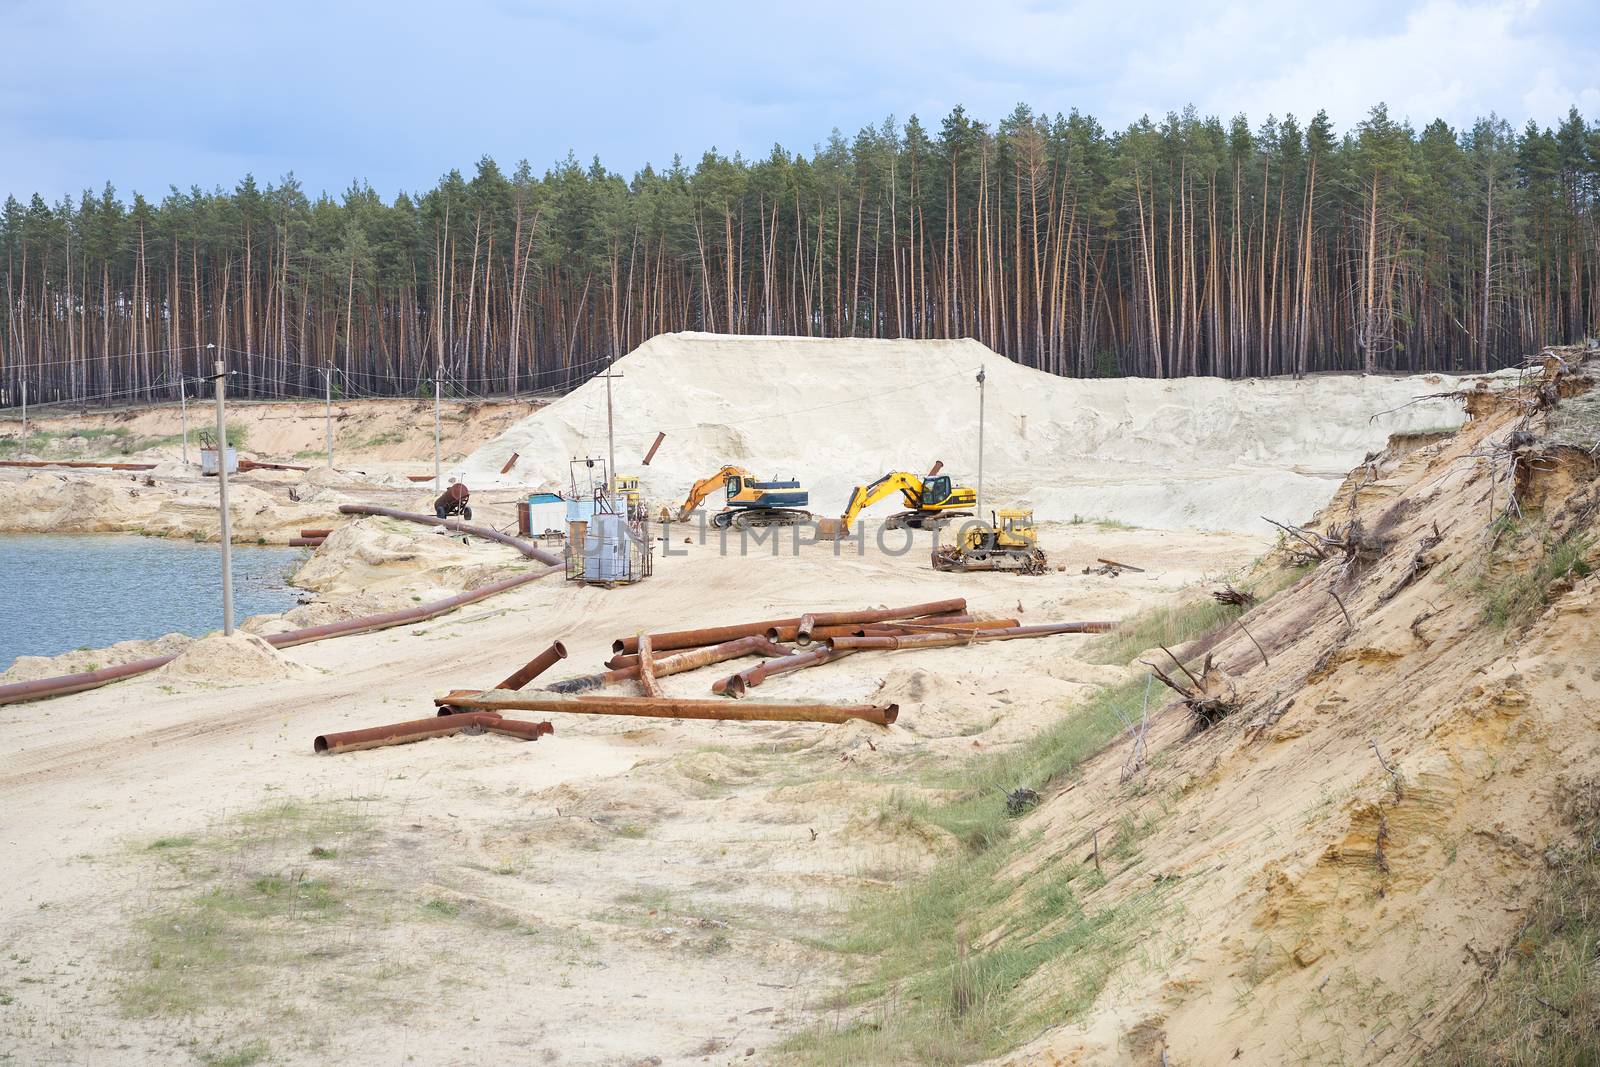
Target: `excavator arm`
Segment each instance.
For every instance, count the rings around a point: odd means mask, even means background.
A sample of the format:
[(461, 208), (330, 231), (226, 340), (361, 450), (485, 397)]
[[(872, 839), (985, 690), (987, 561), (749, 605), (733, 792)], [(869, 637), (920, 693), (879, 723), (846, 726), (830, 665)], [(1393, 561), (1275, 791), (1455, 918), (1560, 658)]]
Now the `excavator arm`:
[(724, 484), (729, 477), (738, 476), (746, 480), (753, 480), (753, 476), (746, 470), (737, 466), (727, 465), (716, 472), (696, 482), (678, 510), (677, 521), (685, 521), (695, 509), (699, 507), (711, 493)]
[(888, 473), (868, 485), (858, 486), (854, 489), (840, 521), (843, 530), (850, 530), (860, 512), (897, 492), (901, 493), (908, 509), (915, 510), (920, 506), (923, 487), (922, 478), (910, 472), (900, 471)]

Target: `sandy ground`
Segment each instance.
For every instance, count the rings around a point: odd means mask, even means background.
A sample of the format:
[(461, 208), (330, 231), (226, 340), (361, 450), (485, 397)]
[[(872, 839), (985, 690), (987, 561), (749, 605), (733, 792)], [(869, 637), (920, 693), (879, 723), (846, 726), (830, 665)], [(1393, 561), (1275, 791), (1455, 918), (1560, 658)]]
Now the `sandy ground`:
[[(1027, 735), (1118, 669), (1076, 662), (1084, 637), (848, 659), (810, 673), (776, 678), (756, 692), (776, 698), (900, 699), (903, 717), (893, 728), (563, 718), (537, 745), (466, 736), (333, 757), (312, 755), (313, 734), (428, 715), (435, 692), (491, 682), (558, 637), (572, 653), (550, 676), (593, 671), (616, 635), (835, 607), (911, 602), (964, 593), (975, 608), (1037, 620), (1121, 616), (1244, 563), (1263, 549), (1257, 537), (1110, 529), (1084, 524), (1049, 527), (1044, 543), (1065, 570), (1037, 578), (935, 575), (917, 556), (836, 558), (829, 546), (811, 546), (799, 557), (724, 559), (710, 546), (686, 546), (643, 585), (606, 592), (548, 579), (425, 625), (295, 648), (280, 654), (311, 673), (240, 685), (154, 676), (51, 702), (0, 708), (0, 785), (9, 873), (0, 895), (0, 1052), (27, 1062), (168, 1062), (255, 1049), (272, 1062), (554, 1062), (576, 1064), (733, 1062), (816, 1020), (840, 967), (815, 945), (849, 889), (905, 876), (947, 846), (876, 825), (868, 816), (915, 768), (934, 768)], [(235, 932), (221, 959), (160, 953), (206, 901), (308, 876), (332, 886), (339, 903), (327, 920), (266, 919)], [(1114, 578), (1078, 572), (1098, 554), (1138, 562), (1147, 572)], [(666, 680), (668, 693), (697, 694), (714, 671)], [(248, 959), (274, 963), (269, 983), (250, 984)], [(151, 994), (151, 982), (176, 982), (179, 993)]]
[[(33, 409), (29, 432), (49, 434), (40, 458), (179, 457), (183, 412), (177, 403), (104, 412), (66, 413), (59, 406)], [(336, 464), (402, 465), (418, 474), (432, 471), (434, 408), (430, 401), (354, 399), (334, 401), (331, 408)], [(228, 403), (228, 420), (233, 434), (243, 430), (245, 451), (284, 462), (318, 463), (325, 460), (327, 422), (321, 401), (250, 401), (234, 398)], [(451, 401), (442, 404), (441, 448), (446, 461), (463, 456), (542, 405), (542, 401)], [(192, 399), (188, 411), (191, 450), (198, 448), (199, 433), (215, 429), (214, 405)], [(19, 413), (9, 412), (0, 426), (0, 438), (21, 434)]]
[[(1033, 622), (1119, 618), (1238, 573), (1272, 546), (1256, 515), (1304, 520), (1387, 435), (1459, 424), (1460, 411), (1406, 401), (1454, 385), (1446, 379), (1321, 379), (1306, 383), (1059, 382), (1017, 368), (968, 343), (861, 343), (788, 342), (754, 360), (750, 340), (661, 338), (619, 363), (619, 453), (640, 454), (659, 429), (670, 437), (642, 480), (653, 503), (669, 503), (721, 461), (810, 480), (820, 515), (858, 479), (941, 460), (962, 481), (976, 450), (971, 369), (989, 369), (991, 501), (1034, 505), (1054, 568), (1042, 577), (934, 574), (922, 549), (899, 557), (830, 544), (728, 557), (677, 532), (647, 583), (604, 591), (549, 578), (425, 624), (274, 652), (251, 643), (194, 643), (172, 670), (76, 696), (0, 709), (0, 1057), (25, 1062), (761, 1064), (788, 1033), (851, 1021), (831, 1006), (850, 966), (825, 946), (858, 888), (892, 889), (955, 846), (944, 836), (881, 814), (898, 790), (934, 791), (953, 767), (1032, 735), (1127, 668), (1085, 663), (1082, 636), (853, 658), (767, 682), (757, 697), (900, 702), (893, 728), (567, 718), (537, 744), (468, 735), (333, 757), (312, 755), (313, 735), (431, 715), (435, 693), (493, 683), (558, 637), (572, 653), (548, 679), (597, 671), (615, 636), (965, 594), (974, 610)], [(1470, 784), (1528, 764), (1571, 711), (1557, 667), (1594, 643), (1570, 620), (1529, 671), (1545, 710), (1525, 735), (1503, 725), (1516, 671), (1499, 636), (1473, 632), (1463, 606), (1437, 642), (1406, 625), (1457, 586), (1354, 590), (1350, 607), (1369, 629), (1350, 639), (1321, 587), (1268, 602), (1261, 629), (1275, 666), (1251, 674), (1254, 651), (1234, 635), (1220, 648), (1253, 704), (1235, 723), (1189, 746), (1171, 710), (1156, 725), (1150, 774), (1125, 783), (1110, 752), (1028, 818), (1050, 847), (1029, 854), (1018, 891), (1067, 864), (1094, 820), (1170, 805), (1133, 864), (1109, 874), (1094, 907), (1177, 875), (1182, 911), (1080, 1022), (1048, 1032), (1010, 1061), (1154, 1063), (1169, 1044), (1183, 1062), (1273, 1063), (1284, 1048), (1313, 1063), (1404, 1053), (1392, 1036), (1373, 1046), (1351, 1013), (1395, 1009), (1388, 988), (1320, 999), (1322, 978), (1367, 970), (1399, 984), (1424, 932), (1453, 943), (1473, 928), (1498, 937), (1529, 887), (1548, 803), (1511, 804), (1515, 770), (1480, 802)], [(377, 520), (345, 524), (302, 572), (319, 601), (254, 629), (306, 625), (471, 587), (524, 566), (512, 552)], [(214, 538), (206, 483), (168, 467), (154, 480), (36, 473), (0, 476), (0, 511), (15, 528), (115, 528)], [(505, 422), (460, 463), (484, 522), (505, 528), (520, 485), (564, 486), (569, 457), (604, 450), (603, 411), (589, 385), (524, 423)], [(375, 472), (358, 480), (321, 472), (241, 476), (240, 530), (270, 540), (327, 520), (347, 498), (425, 509), (430, 493)], [(1361, 475), (1373, 509), (1398, 492), (1417, 497), (1400, 516), (1370, 515), (1414, 541), (1442, 497), (1477, 508), (1473, 444), (1434, 441)], [(1387, 808), (1369, 738), (1404, 761), (1415, 803)], [(1240, 732), (1302, 686), (1314, 692), (1265, 739)], [(1405, 717), (1419, 689), (1395, 683), (1413, 667), (1429, 680), (1430, 716)], [(1442, 999), (1462, 987), (1465, 967), (1442, 961), (1427, 975)], [(1392, 820), (1392, 878), (1373, 861), (1377, 816)], [(668, 694), (704, 694), (714, 670), (665, 680)], [(1116, 577), (1082, 571), (1098, 556), (1146, 568)], [(1427, 880), (1449, 848), (1467, 874)], [(1463, 555), (1481, 520), (1446, 531)], [(1030, 980), (1044, 993), (1063, 976), (1047, 966)], [(1404, 567), (1411, 547), (1385, 558), (1383, 574)], [(1435, 675), (1431, 649), (1459, 651)], [(1345, 688), (1369, 698), (1351, 712)]]

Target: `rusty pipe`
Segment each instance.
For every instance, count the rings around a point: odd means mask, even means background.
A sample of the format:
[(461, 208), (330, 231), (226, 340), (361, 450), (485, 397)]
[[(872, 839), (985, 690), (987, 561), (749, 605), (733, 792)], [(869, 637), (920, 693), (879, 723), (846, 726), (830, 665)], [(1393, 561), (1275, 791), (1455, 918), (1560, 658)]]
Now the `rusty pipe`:
[(666, 435), (664, 431), (658, 431), (657, 435), (642, 461), (642, 466), (649, 466), (657, 451), (663, 442)]
[[(658, 679), (750, 654), (773, 656), (789, 655), (790, 650), (759, 635), (752, 635), (714, 645), (687, 650), (655, 661), (654, 674)], [(549, 692), (569, 693), (601, 688), (639, 677), (639, 668), (636, 656), (633, 664), (599, 673), (561, 681), (545, 687)]]
[(646, 697), (661, 698), (663, 694), (655, 673), (655, 660), (650, 635), (642, 632), (637, 638), (638, 652), (637, 671), (641, 689)]
[(306, 538), (325, 538), (333, 532), (332, 528), (307, 528), (299, 530), (299, 536)]
[(1110, 622), (1069, 622), (997, 629), (968, 634), (923, 633), (900, 636), (879, 635), (871, 636), (846, 636), (827, 639), (830, 649), (906, 649), (949, 647), (971, 643), (1068, 634), (1086, 634), (1105, 633), (1114, 627)]
[(499, 711), (520, 710), (544, 712), (694, 719), (791, 722), (806, 721), (837, 723), (858, 719), (882, 725), (892, 724), (898, 716), (898, 705), (836, 705), (809, 703), (736, 703), (724, 700), (580, 695), (574, 696), (496, 691), (456, 691), (437, 698), (435, 702), (475, 710)]
[(554, 734), (553, 725), (547, 721), (536, 722), (504, 719), (494, 713), (486, 712), (481, 714), (494, 715), (493, 720), (484, 725), (487, 732), (533, 741), (546, 734)]
[(312, 537), (301, 536), (288, 539), (288, 543), (290, 547), (305, 547), (316, 548), (321, 546), (324, 542), (325, 538), (321, 537)]
[(923, 633), (946, 634), (963, 634), (1021, 627), (1018, 619), (980, 619), (956, 617), (949, 622), (925, 620), (867, 624), (853, 629), (851, 635), (858, 636), (886, 635), (891, 636), (909, 636)]
[[(657, 652), (690, 649), (706, 646), (713, 646), (730, 641), (754, 636), (763, 637), (770, 627), (799, 623), (799, 617), (789, 618), (698, 629), (652, 634), (652, 647)], [(638, 636), (617, 638), (612, 644), (613, 653), (637, 655), (638, 650)]]
[(808, 651), (768, 661), (713, 683), (712, 692), (722, 695), (737, 698), (742, 697), (748, 688), (758, 686), (772, 675), (786, 673), (829, 662), (852, 654), (852, 650), (833, 650), (823, 646)]
[(56, 467), (80, 469), (103, 469), (123, 471), (137, 471), (154, 469), (157, 465), (153, 463), (110, 462), (54, 460), (0, 460), (0, 467), (31, 468), (45, 468)]
[[(770, 640), (793, 642), (803, 646), (829, 637), (856, 634), (865, 627), (893, 627), (899, 624), (894, 622), (874, 623), (845, 623), (829, 626), (816, 626), (811, 632), (809, 639), (803, 640), (799, 638), (799, 623), (790, 625), (769, 627), (765, 634)], [(970, 615), (932, 616), (928, 621), (948, 620), (953, 621), (966, 621), (975, 618)]]
[(417, 720), (366, 729), (319, 735), (313, 740), (314, 751), (318, 753), (332, 753), (388, 746), (424, 740), (433, 737), (448, 736), (472, 728), (485, 729), (501, 721), (501, 715), (491, 712), (479, 712), (439, 718)]
[(434, 516), (369, 505), (353, 504), (343, 504), (339, 509), (342, 514), (383, 516), (421, 524), (441, 527), (454, 531), (468, 534), (507, 545), (521, 552), (524, 556), (552, 566), (564, 565), (560, 558), (529, 543), (487, 527), (473, 525), (453, 519), (440, 519)]
[(967, 606), (965, 598), (954, 598), (946, 600), (900, 608), (868, 609), (856, 611), (809, 613), (801, 617), (798, 625), (797, 640), (809, 640), (812, 631), (818, 626), (830, 626), (848, 623), (863, 623), (902, 619), (912, 619), (930, 615), (960, 614), (966, 611)]
[[(384, 629), (427, 620), (564, 569), (560, 566), (552, 566), (492, 583), (467, 592), (402, 610), (378, 614), (279, 633), (264, 635), (264, 639), (278, 649), (325, 639)], [(0, 705), (81, 692), (156, 669), (177, 658), (177, 654), (143, 659), (93, 671), (0, 685)]]
[(560, 660), (566, 658), (568, 652), (562, 643), (558, 640), (494, 688), (505, 690), (519, 690)]

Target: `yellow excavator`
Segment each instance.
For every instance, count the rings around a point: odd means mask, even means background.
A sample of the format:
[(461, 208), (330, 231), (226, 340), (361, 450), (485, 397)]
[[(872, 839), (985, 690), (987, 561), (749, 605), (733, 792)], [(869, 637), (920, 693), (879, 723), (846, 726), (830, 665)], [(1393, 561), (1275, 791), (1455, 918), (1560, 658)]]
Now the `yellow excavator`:
[(861, 511), (898, 492), (908, 510), (891, 515), (884, 524), (889, 528), (937, 529), (955, 517), (971, 517), (976, 501), (976, 493), (971, 487), (953, 485), (949, 475), (922, 477), (903, 470), (886, 474), (875, 481), (855, 488), (840, 521), (841, 530), (848, 533)]
[(1045, 574), (1048, 563), (1046, 555), (1038, 546), (1032, 509), (1002, 509), (990, 524), (964, 524), (957, 544), (936, 546), (932, 553), (932, 567), (939, 571), (1009, 571), (1033, 575)]
[(805, 509), (809, 501), (809, 492), (796, 480), (758, 482), (748, 470), (727, 464), (716, 472), (696, 482), (679, 508), (674, 521), (685, 521), (720, 485), (725, 491), (726, 507), (711, 517), (714, 526), (743, 528), (794, 525), (810, 520), (811, 514)]

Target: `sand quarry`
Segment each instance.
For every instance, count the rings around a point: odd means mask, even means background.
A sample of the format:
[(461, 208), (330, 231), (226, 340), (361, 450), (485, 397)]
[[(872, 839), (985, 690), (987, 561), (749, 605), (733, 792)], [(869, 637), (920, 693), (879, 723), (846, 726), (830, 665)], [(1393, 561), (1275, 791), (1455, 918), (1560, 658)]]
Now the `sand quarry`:
[[(1419, 396), (1477, 390), (1472, 380), (1327, 377), (1302, 382), (1066, 381), (1019, 368), (972, 342), (847, 342), (677, 335), (655, 339), (615, 365), (618, 465), (661, 505), (725, 462), (808, 482), (815, 513), (835, 515), (855, 482), (941, 460), (959, 482), (975, 477), (978, 368), (987, 371), (986, 498), (1035, 508), (1052, 568), (1042, 576), (933, 573), (925, 554), (787, 543), (738, 555), (676, 535), (648, 582), (609, 591), (546, 578), (417, 625), (278, 650), (251, 636), (167, 641), (179, 657), (158, 672), (73, 696), (1, 707), (0, 1057), (31, 1063), (1060, 1063), (1412, 1062), (1448, 1035), (1539, 888), (1542, 857), (1565, 840), (1557, 799), (1583, 789), (1595, 741), (1595, 579), (1573, 575), (1515, 629), (1484, 627), (1468, 589), (1504, 467), (1494, 444), (1531, 425), (1499, 380), (1475, 404)], [(430, 716), (436, 693), (490, 685), (558, 638), (570, 654), (537, 684), (596, 671), (623, 635), (964, 595), (973, 612), (1032, 621), (1148, 619), (1155, 609), (1188, 610), (1230, 584), (1262, 596), (1177, 652), (1232, 713), (1207, 732), (1138, 660), (1161, 654), (1117, 633), (862, 655), (767, 681), (761, 699), (899, 703), (893, 727), (561, 716), (538, 743), (469, 735), (334, 756), (313, 755), (314, 735)], [(300, 570), (308, 604), (244, 628), (264, 634), (429, 600), (528, 569), (515, 550), (386, 519), (337, 519), (340, 501), (427, 509), (432, 487), (407, 484), (395, 470), (241, 475), (243, 536), (276, 539), (334, 516), (340, 527)], [(1148, 693), (1149, 731), (1138, 759), (1119, 719), (1068, 776), (1029, 784), (1043, 794), (987, 852), (929, 811), (956, 801), (962, 776), (1061, 727), (1110, 687)], [(605, 452), (604, 382), (597, 381), (457, 448), (451, 473), (473, 487), (480, 520), (504, 528), (527, 489), (565, 488), (569, 460)], [(151, 480), (48, 469), (0, 478), (10, 528), (134, 529), (205, 538), (204, 480), (171, 466)], [(987, 895), (967, 901), (921, 972), (885, 981), (853, 932), (861, 908), (920, 898), (927, 873), (995, 864)], [(1590, 522), (1594, 475), (1547, 418), (1521, 447), (1543, 450), (1520, 498), (1559, 525)], [(1310, 558), (1261, 514), (1357, 547)], [(78, 654), (14, 666), (0, 683), (87, 668)], [(431, 413), (416, 412), (401, 462), (431, 457)], [(986, 961), (1031, 960), (1004, 992), (986, 993)], [(662, 680), (667, 695), (704, 697), (715, 668)], [(1104, 556), (1142, 568), (1111, 575), (1093, 567)], [(668, 437), (649, 468), (637, 462), (660, 430)]]

